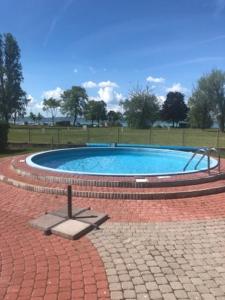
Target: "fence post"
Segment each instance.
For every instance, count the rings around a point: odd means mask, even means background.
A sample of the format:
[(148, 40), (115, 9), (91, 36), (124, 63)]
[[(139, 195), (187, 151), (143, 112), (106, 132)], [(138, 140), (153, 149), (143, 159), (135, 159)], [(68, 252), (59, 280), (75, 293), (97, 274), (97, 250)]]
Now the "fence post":
[(72, 219), (72, 186), (70, 185), (68, 185), (67, 190), (67, 208), (68, 218), (71, 219)]
[(28, 144), (32, 143), (31, 142), (31, 130), (32, 129), (28, 128)]
[(117, 143), (119, 143), (120, 139), (120, 128), (118, 126), (117, 133)]
[(60, 143), (60, 129), (58, 127), (57, 132), (57, 136), (58, 146)]
[(219, 148), (219, 138), (220, 132), (218, 127), (217, 134), (216, 147), (217, 148)]
[(151, 128), (150, 126), (149, 133), (149, 144), (151, 144), (151, 142), (152, 136), (151, 138), (152, 135)]
[(185, 144), (185, 130), (186, 129), (182, 128), (182, 146), (186, 145)]
[(89, 143), (90, 140), (90, 136), (89, 127), (87, 127), (87, 142)]

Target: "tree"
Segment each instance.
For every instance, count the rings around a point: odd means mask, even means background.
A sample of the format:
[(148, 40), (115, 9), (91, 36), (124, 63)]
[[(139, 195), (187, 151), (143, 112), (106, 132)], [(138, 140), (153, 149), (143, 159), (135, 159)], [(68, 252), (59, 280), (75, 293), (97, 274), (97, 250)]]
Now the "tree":
[(107, 115), (107, 119), (109, 127), (110, 126), (121, 126), (121, 123), (120, 123), (123, 117), (121, 112), (116, 112), (112, 110), (110, 110)]
[(86, 105), (84, 114), (85, 114), (86, 119), (91, 121), (93, 127), (93, 122), (96, 121), (97, 121), (99, 127), (100, 121), (106, 120), (106, 104), (104, 101), (100, 101), (90, 100)]
[(16, 40), (10, 33), (6, 33), (8, 34), (0, 35), (0, 118), (8, 123), (10, 118), (11, 118), (12, 114), (18, 114), (24, 110), (26, 103), (25, 99), (26, 95), (21, 86), (22, 80), (23, 82), (22, 67), (20, 61), (20, 50)]
[[(205, 118), (204, 125), (214, 116), (217, 120), (221, 131), (224, 132), (225, 120), (225, 72), (218, 70), (213, 70), (207, 74), (202, 76), (198, 81), (197, 86), (194, 90), (193, 94), (190, 101), (191, 109), (190, 115), (193, 117), (196, 110), (200, 113), (203, 119)], [(196, 121), (197, 115), (195, 119)]]
[(19, 108), (15, 109), (16, 110), (12, 113), (11, 117), (13, 121), (14, 125), (15, 124), (17, 119), (20, 118), (24, 118), (24, 117), (26, 113), (26, 109), (28, 104), (30, 100), (30, 99), (25, 96), (21, 101), (19, 105)]
[(39, 112), (36, 116), (36, 120), (38, 124), (39, 126), (40, 124), (40, 123), (43, 118), (43, 117)]
[(188, 108), (184, 101), (184, 96), (182, 93), (178, 92), (169, 92), (167, 95), (166, 99), (163, 104), (162, 108), (161, 113), (162, 120), (172, 122), (174, 128), (175, 123), (177, 123), (186, 119), (188, 110)]
[(32, 112), (31, 111), (29, 117), (35, 124), (37, 120), (37, 116)]
[(188, 117), (191, 127), (205, 129), (205, 128), (209, 128), (211, 127), (213, 123), (212, 114), (212, 105), (210, 99), (207, 98), (209, 97), (205, 97), (205, 93), (203, 93), (201, 89), (196, 89), (192, 94), (192, 95), (189, 99), (188, 104), (190, 109), (189, 112)]
[(62, 113), (67, 115), (68, 116), (73, 118), (73, 126), (75, 126), (77, 119), (78, 116), (82, 116), (84, 112), (85, 107), (87, 103), (88, 97), (85, 89), (79, 86), (73, 86), (72, 88), (65, 91), (64, 92), (62, 96), (61, 109)]
[(57, 114), (58, 110), (60, 106), (60, 100), (55, 99), (51, 97), (52, 98), (44, 99), (43, 102), (43, 111), (49, 112), (51, 114), (52, 122), (53, 126), (55, 123), (55, 118)]
[(151, 94), (148, 88), (148, 87), (144, 89), (137, 89), (132, 92), (131, 93), (129, 99), (125, 100), (122, 104), (124, 111), (124, 115), (129, 127), (142, 129), (143, 128), (148, 128), (152, 126), (154, 122), (158, 119), (159, 115), (159, 105), (157, 97), (153, 94)]

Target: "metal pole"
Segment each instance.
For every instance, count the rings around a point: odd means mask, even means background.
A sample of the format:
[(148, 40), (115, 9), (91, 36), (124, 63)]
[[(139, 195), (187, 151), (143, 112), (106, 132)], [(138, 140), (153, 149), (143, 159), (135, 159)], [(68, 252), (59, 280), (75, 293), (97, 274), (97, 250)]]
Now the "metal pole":
[(87, 127), (87, 141), (89, 144), (90, 140), (90, 136), (89, 127)]
[(219, 174), (221, 169), (220, 167), (221, 161), (220, 153), (218, 153), (218, 168)]
[(58, 127), (57, 131), (58, 145), (60, 144), (60, 129)]
[(28, 129), (28, 142), (30, 145), (31, 141), (31, 131), (29, 127)]
[(186, 145), (185, 144), (184, 137), (185, 139), (185, 129), (183, 127), (182, 132), (182, 146)]
[(67, 190), (67, 198), (68, 196), (67, 201), (67, 206), (68, 218), (71, 219), (72, 219), (72, 186), (70, 185), (68, 185)]
[(218, 128), (217, 134), (216, 147), (217, 148), (219, 148), (219, 133), (220, 133)]
[(209, 149), (207, 153), (208, 163), (208, 172), (210, 175), (210, 154)]
[(151, 127), (149, 130), (149, 144), (151, 144)]

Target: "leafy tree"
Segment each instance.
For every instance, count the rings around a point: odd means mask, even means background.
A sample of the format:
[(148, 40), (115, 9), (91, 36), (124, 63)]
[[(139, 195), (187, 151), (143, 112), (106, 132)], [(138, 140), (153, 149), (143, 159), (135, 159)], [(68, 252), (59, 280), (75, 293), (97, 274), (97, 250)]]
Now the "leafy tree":
[(14, 125), (15, 124), (17, 119), (20, 118), (24, 118), (24, 117), (26, 114), (26, 109), (28, 104), (30, 100), (31, 99), (29, 99), (25, 96), (21, 101), (19, 104), (19, 108), (15, 109), (16, 110), (12, 113), (11, 117), (13, 121)]
[(62, 96), (61, 109), (62, 113), (67, 115), (68, 116), (73, 118), (73, 126), (75, 126), (77, 119), (78, 116), (82, 116), (87, 103), (88, 97), (85, 89), (79, 86), (73, 86), (72, 88), (65, 91), (64, 92)]
[(124, 111), (124, 115), (129, 127), (142, 129), (151, 127), (156, 120), (158, 119), (159, 115), (159, 105), (157, 97), (153, 94), (151, 94), (148, 88), (148, 87), (144, 89), (137, 89), (132, 92), (131, 93), (129, 99), (125, 100), (122, 104)]
[(100, 121), (106, 120), (106, 103), (103, 101), (101, 101), (89, 100), (85, 108), (85, 113), (84, 113), (87, 120), (89, 120), (92, 122), (92, 126), (94, 121), (97, 121), (99, 127)]
[(193, 93), (188, 102), (189, 108), (190, 108), (188, 116), (189, 122), (191, 126), (191, 127), (205, 129), (205, 128), (209, 128), (211, 127), (213, 123), (212, 114), (212, 105), (210, 99), (207, 98), (209, 97), (205, 97), (205, 93), (200, 89), (196, 89)]
[[(225, 120), (225, 72), (218, 70), (212, 70), (209, 74), (203, 75), (198, 81), (197, 86), (194, 91), (190, 102), (191, 106), (191, 110), (190, 115), (193, 117), (196, 110), (200, 111), (201, 116), (206, 119), (206, 123), (204, 120), (204, 125), (205, 124), (212, 119), (211, 116), (214, 116), (217, 120), (221, 131), (224, 132)], [(205, 114), (205, 117), (202, 116)], [(196, 115), (195, 121), (197, 117)]]
[(178, 92), (169, 92), (167, 95), (165, 102), (163, 104), (161, 112), (161, 116), (164, 121), (167, 121), (172, 122), (174, 128), (175, 123), (177, 123), (186, 119), (187, 115), (188, 108), (184, 101), (184, 96), (182, 93)]
[(119, 126), (122, 124), (120, 123), (122, 119), (123, 118), (122, 113), (113, 111), (114, 110), (110, 110), (107, 115), (108, 125), (111, 126)]
[(30, 112), (29, 118), (35, 123), (36, 123), (37, 119), (36, 113), (35, 115), (33, 112)]
[(24, 111), (27, 102), (25, 100), (26, 95), (21, 86), (22, 80), (23, 82), (22, 67), (20, 61), (20, 50), (16, 40), (10, 33), (6, 33), (8, 34), (0, 35), (0, 118), (8, 123), (13, 113), (17, 115), (23, 111)]
[(51, 97), (52, 98), (44, 99), (43, 102), (43, 111), (49, 112), (51, 114), (52, 122), (53, 126), (55, 123), (55, 118), (59, 109), (60, 105), (60, 100), (55, 99)]
[(36, 116), (36, 120), (39, 125), (40, 125), (40, 123), (43, 118), (43, 117), (39, 112)]

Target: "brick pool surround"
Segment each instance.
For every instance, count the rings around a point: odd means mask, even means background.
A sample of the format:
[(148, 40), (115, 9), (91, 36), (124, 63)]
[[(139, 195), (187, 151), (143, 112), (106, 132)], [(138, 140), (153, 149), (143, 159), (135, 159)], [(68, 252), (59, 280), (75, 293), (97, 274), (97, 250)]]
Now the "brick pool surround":
[(153, 176), (147, 177), (148, 182), (140, 183), (136, 183), (136, 177), (106, 176), (98, 176), (76, 175), (46, 171), (36, 168), (31, 167), (26, 164), (26, 154), (21, 156), (11, 157), (1, 160), (0, 165), (0, 180), (11, 185), (32, 191), (50, 194), (66, 195), (67, 191), (67, 185), (70, 184), (73, 186), (73, 196), (80, 197), (103, 199), (143, 200), (164, 199), (169, 199), (186, 198), (213, 194), (225, 192), (225, 160), (221, 160), (221, 173), (216, 169), (211, 170), (210, 174), (207, 172), (200, 172), (188, 174), (169, 176)]
[[(192, 197), (187, 199), (153, 200), (149, 201), (128, 199), (124, 200), (101, 199), (82, 197), (74, 197), (73, 202), (74, 206), (89, 207), (109, 214), (110, 218), (107, 227), (78, 241), (68, 241), (54, 236), (46, 237), (39, 232), (29, 227), (28, 220), (50, 210), (62, 207), (65, 203), (65, 196), (48, 194), (29, 191), (0, 182), (0, 229), (3, 245), (0, 249), (0, 299), (33, 300), (61, 300), (72, 299), (76, 300), (115, 299), (127, 299), (136, 292), (141, 294), (144, 287), (139, 283), (135, 283), (133, 290), (129, 289), (123, 282), (115, 283), (114, 280), (123, 276), (119, 273), (121, 265), (119, 261), (122, 257), (123, 243), (130, 239), (134, 243), (138, 242), (133, 237), (132, 229), (140, 239), (140, 243), (133, 246), (134, 250), (139, 249), (136, 267), (141, 268), (142, 264), (139, 260), (143, 259), (142, 251), (147, 251), (143, 246), (141, 234), (143, 226), (147, 226), (150, 235), (143, 235), (146, 244), (149, 238), (149, 246), (153, 252), (159, 251), (159, 246), (153, 235), (158, 233), (162, 243), (167, 243), (161, 239), (167, 234), (159, 229), (174, 226), (170, 230), (176, 233), (176, 226), (181, 226), (186, 234), (192, 229), (192, 223), (198, 235), (198, 224), (202, 224), (203, 228), (214, 228), (215, 233), (219, 232), (217, 242), (222, 243), (223, 232), (219, 230), (225, 217), (225, 193), (214, 195)], [(215, 291), (210, 287), (209, 291), (201, 285), (201, 292), (197, 291), (198, 285), (191, 286), (191, 282), (183, 285), (197, 290), (186, 292), (190, 300), (199, 293), (212, 298), (214, 292), (221, 293), (221, 288)], [(213, 265), (207, 264), (211, 269), (211, 282), (214, 277), (222, 282), (224, 273), (217, 273), (217, 268), (223, 272), (224, 260), (220, 263), (217, 256), (213, 256)], [(176, 297), (181, 290), (170, 292), (162, 290), (167, 287), (159, 284), (156, 290), (150, 291), (146, 297), (152, 297), (161, 292), (163, 299), (181, 299)], [(6, 168), (14, 174), (11, 164), (12, 159), (22, 160), (23, 157), (0, 159), (1, 170)], [(181, 232), (179, 240), (172, 242), (177, 248), (171, 250), (174, 255), (180, 251)], [(178, 271), (178, 280), (182, 285), (183, 275), (179, 280), (179, 274), (183, 269), (174, 263), (174, 272)], [(15, 180), (29, 179), (29, 176), (22, 176), (18, 174)], [(222, 257), (223, 248), (221, 244), (219, 250), (214, 252)], [(111, 235), (114, 248), (110, 248), (107, 240), (111, 240)], [(190, 275), (196, 280), (197, 273), (190, 271)], [(142, 222), (155, 224), (150, 228)], [(127, 260), (133, 258), (128, 250)], [(205, 241), (212, 236), (211, 231), (208, 237), (204, 235)], [(141, 279), (150, 276), (143, 273)], [(147, 289), (151, 283), (149, 279), (146, 285)], [(202, 257), (204, 258), (205, 253), (203, 245)], [(112, 275), (114, 268), (118, 273)], [(159, 278), (167, 280), (166, 275)], [(200, 265), (192, 266), (194, 268), (200, 268)], [(196, 252), (199, 248), (194, 248), (197, 255), (201, 255)], [(203, 270), (203, 276), (208, 271)], [(108, 239), (104, 239), (104, 233)], [(113, 250), (117, 252), (113, 256)], [(221, 298), (225, 297), (225, 291)], [(218, 245), (215, 240), (214, 246)], [(201, 223), (196, 224), (199, 219)], [(115, 222), (116, 228), (112, 226)], [(203, 177), (208, 175), (203, 173)], [(215, 299), (220, 299), (218, 295)], [(196, 242), (192, 245), (197, 246)], [(162, 249), (162, 253), (166, 252)]]

